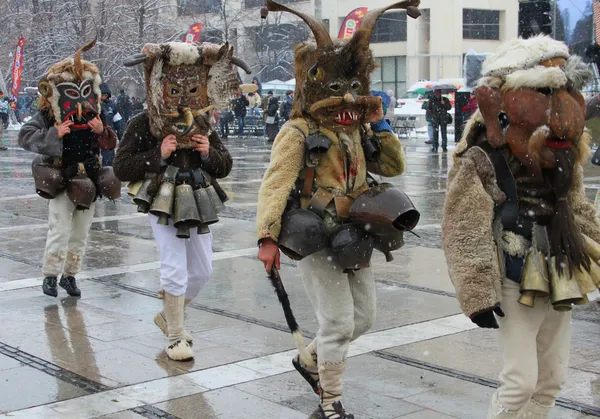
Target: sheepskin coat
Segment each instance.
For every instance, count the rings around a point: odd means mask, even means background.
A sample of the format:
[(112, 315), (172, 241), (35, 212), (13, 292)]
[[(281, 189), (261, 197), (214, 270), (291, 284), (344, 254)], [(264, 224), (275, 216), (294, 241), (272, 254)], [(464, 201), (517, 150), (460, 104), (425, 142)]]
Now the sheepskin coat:
[[(257, 215), (257, 232), (259, 241), (269, 238), (277, 242), (281, 227), (281, 218), (286, 207), (287, 201), (298, 179), (305, 180), (305, 139), (310, 135), (318, 133), (323, 134), (332, 141), (331, 148), (320, 158), (315, 170), (315, 185), (337, 196), (349, 196), (355, 199), (365, 187), (367, 171), (387, 177), (391, 177), (403, 174), (405, 167), (405, 158), (402, 146), (397, 136), (391, 132), (383, 131), (375, 134), (380, 141), (381, 153), (378, 162), (366, 162), (362, 146), (360, 129), (347, 134), (330, 131), (309, 118), (294, 118), (284, 125), (273, 145), (269, 167), (264, 176), (259, 192)], [(365, 126), (367, 138), (374, 134)]]
[[(147, 110), (131, 119), (128, 123), (113, 164), (115, 175), (122, 181), (134, 182), (144, 180), (147, 172), (158, 173), (167, 165), (162, 161), (160, 147), (162, 143), (162, 138), (157, 138), (152, 135)], [(230, 173), (232, 166), (232, 157), (214, 130), (209, 136), (210, 147), (208, 158), (202, 159), (200, 153), (193, 152), (192, 168), (201, 168), (214, 178), (224, 178)], [(183, 151), (190, 152), (188, 149)]]
[[(503, 203), (506, 197), (497, 184), (493, 166), (486, 153), (480, 147), (467, 147), (467, 140), (463, 139), (454, 160), (454, 165), (449, 175), (442, 225), (442, 241), (451, 280), (455, 286), (459, 302), (464, 313), (471, 318), (478, 314), (501, 304), (501, 283), (504, 277), (504, 253), (514, 256), (524, 256), (531, 243), (524, 238), (513, 233), (502, 231), (501, 223), (494, 218), (494, 207)], [(578, 163), (574, 168), (573, 185), (568, 197), (568, 201), (581, 232), (600, 244), (600, 226), (596, 218), (593, 205), (587, 201), (584, 190), (582, 165)], [(582, 146), (587, 147), (587, 143), (582, 140)]]

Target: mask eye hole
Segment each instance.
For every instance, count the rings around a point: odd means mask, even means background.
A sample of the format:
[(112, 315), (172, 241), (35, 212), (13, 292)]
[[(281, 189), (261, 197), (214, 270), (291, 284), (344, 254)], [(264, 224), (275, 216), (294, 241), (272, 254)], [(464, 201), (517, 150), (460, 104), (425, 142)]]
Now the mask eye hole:
[(78, 99), (80, 96), (79, 92), (77, 90), (73, 89), (69, 89), (65, 90), (65, 94), (70, 98), (73, 99)]
[(170, 89), (170, 95), (173, 96), (177, 96), (181, 94), (179, 93), (181, 93), (179, 89), (173, 87), (171, 88)]
[(324, 73), (323, 69), (315, 65), (309, 71), (309, 75), (312, 80), (318, 82), (322, 81), (324, 77)]
[(546, 96), (551, 96), (553, 93), (553, 89), (551, 88), (537, 88), (536, 91)]
[(191, 89), (190, 92), (191, 94), (192, 92), (192, 94), (197, 92), (199, 90), (197, 89), (199, 88), (195, 87)]
[(92, 90), (91, 86), (87, 85), (89, 86), (85, 86), (82, 91), (82, 97), (86, 98), (87, 97), (89, 96)]
[(357, 91), (361, 89), (362, 86), (360, 82), (358, 81), (353, 81), (351, 85), (352, 90), (353, 90)]
[(500, 123), (502, 130), (506, 130), (510, 124), (509, 118), (507, 114), (504, 112), (500, 112), (498, 115), (498, 119)]

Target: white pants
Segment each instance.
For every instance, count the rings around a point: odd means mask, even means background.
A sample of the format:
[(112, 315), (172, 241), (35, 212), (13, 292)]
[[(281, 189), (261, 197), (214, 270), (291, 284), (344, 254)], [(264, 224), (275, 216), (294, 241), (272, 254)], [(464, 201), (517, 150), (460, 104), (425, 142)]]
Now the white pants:
[(43, 276), (57, 276), (62, 273), (68, 276), (75, 276), (80, 270), (87, 243), (87, 239), (94, 212), (95, 202), (91, 205), (89, 209), (84, 211), (78, 210), (68, 197), (66, 191), (49, 201), (49, 210), (48, 221), (49, 225), (42, 270)]
[(496, 396), (500, 405), (510, 411), (518, 412), (531, 399), (544, 406), (553, 406), (556, 398), (561, 390), (567, 375), (571, 333), (571, 311), (561, 312), (555, 311), (548, 298), (535, 298), (535, 307), (531, 308), (518, 303), (519, 294), (519, 285), (513, 281), (504, 279), (502, 289), (502, 308), (505, 314), (505, 318), (498, 318), (504, 365), (499, 377), (500, 383)]
[(158, 217), (149, 213), (151, 225), (159, 249), (161, 262), (160, 273), (160, 287), (166, 292), (175, 296), (185, 295), (185, 300), (191, 300), (196, 297), (212, 273), (212, 233), (204, 234), (198, 234), (195, 228), (190, 230), (190, 239), (183, 239), (176, 237), (176, 229), (172, 224), (171, 218), (168, 226), (157, 224)]
[(376, 300), (375, 285), (371, 269), (367, 268), (346, 274), (341, 268), (332, 261), (330, 250), (326, 249), (302, 260), (298, 264), (302, 271), (305, 288), (316, 313), (320, 328), (317, 334), (316, 345), (319, 363), (340, 363), (345, 361), (347, 354), (349, 343), (368, 331), (371, 327), (375, 319), (376, 309)]

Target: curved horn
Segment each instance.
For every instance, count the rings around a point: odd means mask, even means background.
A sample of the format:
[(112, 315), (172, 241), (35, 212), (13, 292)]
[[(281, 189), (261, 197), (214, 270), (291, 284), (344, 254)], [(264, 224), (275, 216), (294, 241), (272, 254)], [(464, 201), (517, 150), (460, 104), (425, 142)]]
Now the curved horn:
[[(281, 12), (288, 12), (295, 15), (300, 18), (309, 26), (313, 33), (317, 44), (317, 48), (322, 48), (332, 43), (331, 37), (326, 29), (318, 20), (311, 16), (294, 10), (278, 3), (272, 0), (265, 0), (266, 8), (268, 11)], [(261, 17), (266, 18), (266, 10), (261, 10)]]
[(248, 64), (246, 63), (241, 59), (237, 57), (233, 56), (231, 59), (231, 63), (243, 69), (247, 74), (251, 74), (252, 73), (250, 68)]
[(398, 2), (383, 8), (377, 9), (370, 11), (362, 18), (359, 30), (358, 30), (356, 35), (359, 37), (365, 38), (368, 44), (370, 41), (372, 32), (374, 29), (377, 21), (383, 13), (391, 9), (406, 9), (409, 16), (415, 19), (419, 17), (421, 13), (418, 9), (421, 0), (406, 0), (404, 1)]
[(83, 66), (81, 62), (81, 53), (89, 50), (95, 45), (97, 41), (97, 37), (92, 41), (86, 45), (78, 49), (75, 53), (74, 57), (74, 61), (75, 73), (79, 80), (83, 80)]
[(147, 60), (148, 56), (143, 53), (138, 53), (134, 55), (127, 58), (123, 61), (123, 65), (127, 67), (131, 67), (139, 64)]

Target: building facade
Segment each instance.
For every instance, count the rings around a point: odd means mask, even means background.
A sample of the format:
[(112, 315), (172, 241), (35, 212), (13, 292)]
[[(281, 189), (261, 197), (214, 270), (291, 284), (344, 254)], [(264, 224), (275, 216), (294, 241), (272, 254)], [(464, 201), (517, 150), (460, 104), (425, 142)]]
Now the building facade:
[[(405, 11), (388, 11), (379, 21), (372, 38), (372, 48), (379, 65), (372, 77), (374, 89), (385, 90), (392, 89), (399, 98), (413, 82), (427, 79), (432, 80), (462, 78), (463, 74), (463, 57), (470, 50), (480, 53), (493, 52), (502, 41), (518, 36), (519, 20), (519, 0), (421, 0), (422, 17), (416, 20), (407, 18)], [(227, 40), (233, 43), (241, 56), (251, 63), (264, 80), (277, 75), (284, 80), (293, 77), (293, 45), (307, 37), (306, 26), (298, 24), (299, 19), (289, 14), (272, 13), (266, 22), (260, 20), (260, 9), (264, 0), (169, 0), (170, 6), (166, 10), (183, 32), (194, 22), (201, 22), (204, 26), (203, 39), (219, 42)], [(332, 37), (336, 37), (346, 16), (354, 9), (367, 6), (371, 9), (387, 6), (391, 0), (310, 0), (304, 1), (282, 0), (296, 9), (320, 18), (330, 31)]]

